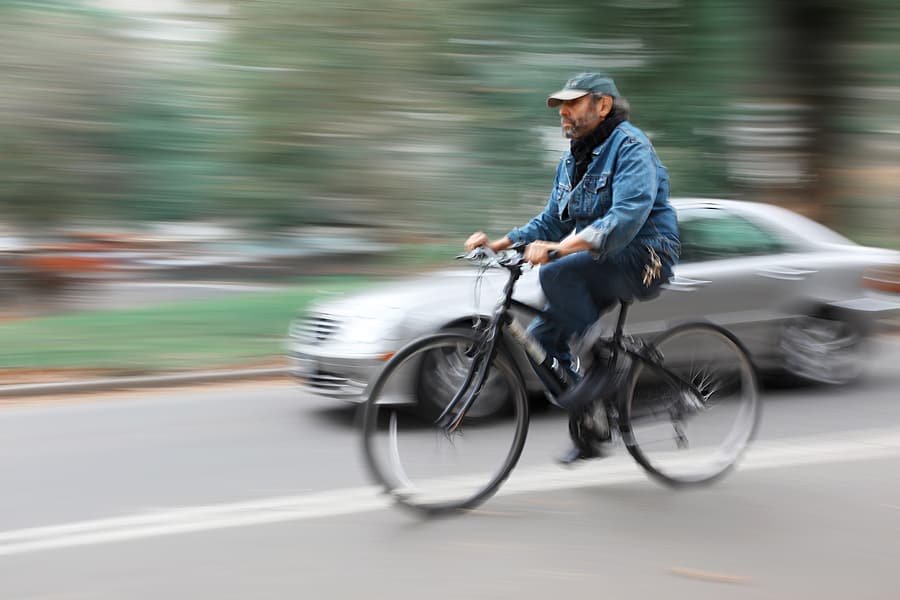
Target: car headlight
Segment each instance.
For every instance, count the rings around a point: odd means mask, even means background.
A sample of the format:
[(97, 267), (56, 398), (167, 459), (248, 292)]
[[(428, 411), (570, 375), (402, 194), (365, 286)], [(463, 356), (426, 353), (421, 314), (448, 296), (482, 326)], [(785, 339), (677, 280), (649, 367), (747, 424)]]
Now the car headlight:
[(398, 328), (404, 314), (402, 310), (394, 309), (388, 309), (381, 314), (374, 316), (352, 316), (344, 322), (334, 340), (345, 343), (372, 344), (384, 341), (398, 340)]

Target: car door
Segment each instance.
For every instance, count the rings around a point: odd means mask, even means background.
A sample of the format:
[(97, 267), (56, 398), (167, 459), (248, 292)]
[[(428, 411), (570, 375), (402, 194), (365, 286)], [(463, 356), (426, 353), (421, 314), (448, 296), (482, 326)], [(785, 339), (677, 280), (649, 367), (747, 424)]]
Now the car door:
[(815, 271), (791, 265), (807, 261), (790, 260), (798, 248), (777, 232), (766, 228), (727, 208), (716, 205), (705, 205), (679, 209), (679, 223), (682, 246), (682, 255), (672, 280), (657, 300), (635, 306), (635, 324), (647, 330), (661, 330), (667, 323), (694, 318), (708, 319), (732, 330), (751, 350), (763, 348), (767, 344), (771, 324), (782, 317), (781, 307), (785, 299), (800, 296), (804, 279)]

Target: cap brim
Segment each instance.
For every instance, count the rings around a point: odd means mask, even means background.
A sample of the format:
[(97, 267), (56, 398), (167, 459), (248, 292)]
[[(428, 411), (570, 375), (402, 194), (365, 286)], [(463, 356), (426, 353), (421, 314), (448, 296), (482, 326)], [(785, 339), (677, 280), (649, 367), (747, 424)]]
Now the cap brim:
[(547, 106), (553, 108), (558, 106), (565, 101), (579, 98), (591, 92), (584, 90), (574, 90), (570, 89), (568, 90), (561, 90), (549, 96), (547, 100)]

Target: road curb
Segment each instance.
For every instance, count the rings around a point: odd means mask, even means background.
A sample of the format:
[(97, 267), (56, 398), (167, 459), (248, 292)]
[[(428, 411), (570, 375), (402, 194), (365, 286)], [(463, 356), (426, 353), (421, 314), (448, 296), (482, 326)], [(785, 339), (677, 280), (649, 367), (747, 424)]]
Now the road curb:
[(289, 375), (290, 369), (286, 367), (252, 369), (212, 371), (147, 376), (119, 377), (82, 381), (47, 383), (23, 384), (0, 386), (0, 398), (13, 398), (101, 391), (123, 389), (164, 387), (189, 384), (222, 382), (268, 378)]

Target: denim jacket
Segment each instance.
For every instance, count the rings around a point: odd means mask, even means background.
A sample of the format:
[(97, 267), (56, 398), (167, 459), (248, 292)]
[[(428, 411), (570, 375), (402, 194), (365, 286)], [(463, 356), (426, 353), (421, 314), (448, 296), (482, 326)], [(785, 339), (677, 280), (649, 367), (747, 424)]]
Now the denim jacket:
[(653, 247), (670, 266), (677, 261), (680, 248), (676, 215), (669, 201), (668, 172), (659, 160), (649, 140), (642, 131), (626, 121), (618, 126), (603, 143), (593, 150), (593, 159), (581, 181), (573, 187), (571, 183), (576, 164), (570, 150), (560, 160), (549, 201), (543, 211), (522, 227), (514, 229), (506, 235), (514, 242), (529, 243), (536, 240), (560, 241), (574, 230), (591, 245), (596, 260), (632, 261), (634, 252)]

